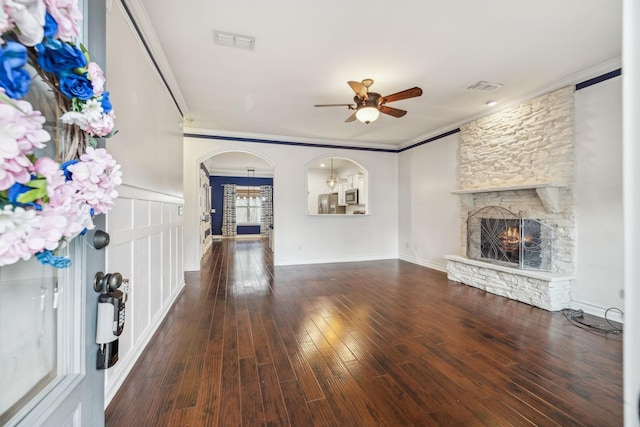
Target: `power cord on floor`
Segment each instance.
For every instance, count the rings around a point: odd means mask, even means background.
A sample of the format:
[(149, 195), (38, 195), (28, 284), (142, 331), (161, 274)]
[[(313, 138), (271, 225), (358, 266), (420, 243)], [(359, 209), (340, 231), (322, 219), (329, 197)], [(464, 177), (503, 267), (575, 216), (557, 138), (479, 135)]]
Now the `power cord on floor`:
[(619, 327), (612, 323), (607, 317), (608, 311), (614, 310), (618, 312), (624, 317), (624, 313), (619, 308), (611, 307), (605, 311), (604, 318), (607, 323), (610, 327), (607, 327), (602, 324), (592, 324), (583, 320), (584, 316), (583, 310), (579, 309), (578, 310), (567, 308), (561, 310), (566, 319), (576, 326), (580, 327), (580, 328), (594, 332), (599, 332), (607, 334), (609, 333), (618, 335), (623, 333), (622, 327)]

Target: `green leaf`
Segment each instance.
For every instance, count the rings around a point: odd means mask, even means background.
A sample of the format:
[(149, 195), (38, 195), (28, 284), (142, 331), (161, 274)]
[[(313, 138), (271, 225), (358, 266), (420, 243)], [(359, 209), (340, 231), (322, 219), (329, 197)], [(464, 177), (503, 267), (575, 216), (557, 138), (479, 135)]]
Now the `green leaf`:
[(39, 179), (34, 179), (32, 180), (27, 184), (26, 185), (31, 188), (35, 188), (40, 189), (46, 188), (46, 179), (44, 178), (37, 178)]
[(90, 54), (88, 50), (86, 48), (81, 42), (79, 45), (80, 50), (82, 51), (85, 56), (86, 60), (87, 58), (87, 63), (91, 62)]
[(35, 189), (25, 192), (18, 196), (17, 201), (21, 203), (28, 203), (33, 202), (36, 200), (44, 198), (47, 195), (46, 188), (35, 188)]
[(72, 111), (77, 112), (81, 112), (84, 104), (82, 100), (81, 100), (76, 97), (75, 97), (73, 98), (72, 99)]

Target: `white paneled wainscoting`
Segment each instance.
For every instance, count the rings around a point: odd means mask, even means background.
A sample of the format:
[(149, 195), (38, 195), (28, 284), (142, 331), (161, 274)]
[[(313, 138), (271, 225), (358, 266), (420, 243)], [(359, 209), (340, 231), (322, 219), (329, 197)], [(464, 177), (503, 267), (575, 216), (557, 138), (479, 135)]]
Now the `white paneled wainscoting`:
[(164, 318), (184, 286), (183, 249), (183, 199), (173, 196), (129, 186), (123, 185), (119, 189), (120, 195), (107, 217), (107, 230), (112, 238), (106, 254), (106, 268), (109, 273), (120, 272), (124, 278), (129, 279), (129, 298), (126, 303), (124, 331), (119, 338), (119, 361), (106, 371), (105, 390), (105, 408), (109, 403)]

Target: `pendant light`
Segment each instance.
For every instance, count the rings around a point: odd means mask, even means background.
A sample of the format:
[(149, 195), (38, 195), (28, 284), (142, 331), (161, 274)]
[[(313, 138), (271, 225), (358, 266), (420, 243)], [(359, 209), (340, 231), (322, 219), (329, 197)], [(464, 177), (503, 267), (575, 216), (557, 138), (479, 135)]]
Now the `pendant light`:
[(331, 158), (331, 173), (326, 182), (328, 186), (331, 190), (333, 190), (337, 182), (337, 180), (334, 174), (333, 165), (333, 158)]

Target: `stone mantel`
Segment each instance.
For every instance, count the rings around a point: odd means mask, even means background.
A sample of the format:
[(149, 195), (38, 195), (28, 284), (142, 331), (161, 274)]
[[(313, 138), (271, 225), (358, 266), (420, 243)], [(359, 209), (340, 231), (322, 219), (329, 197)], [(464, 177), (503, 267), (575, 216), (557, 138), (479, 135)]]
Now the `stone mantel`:
[(557, 213), (560, 211), (559, 204), (559, 188), (567, 188), (567, 184), (550, 182), (550, 183), (519, 184), (515, 185), (509, 185), (468, 189), (461, 189), (452, 191), (452, 194), (459, 194), (470, 211), (474, 209), (473, 196), (475, 194), (481, 193), (526, 190), (531, 189), (535, 191), (548, 213)]

